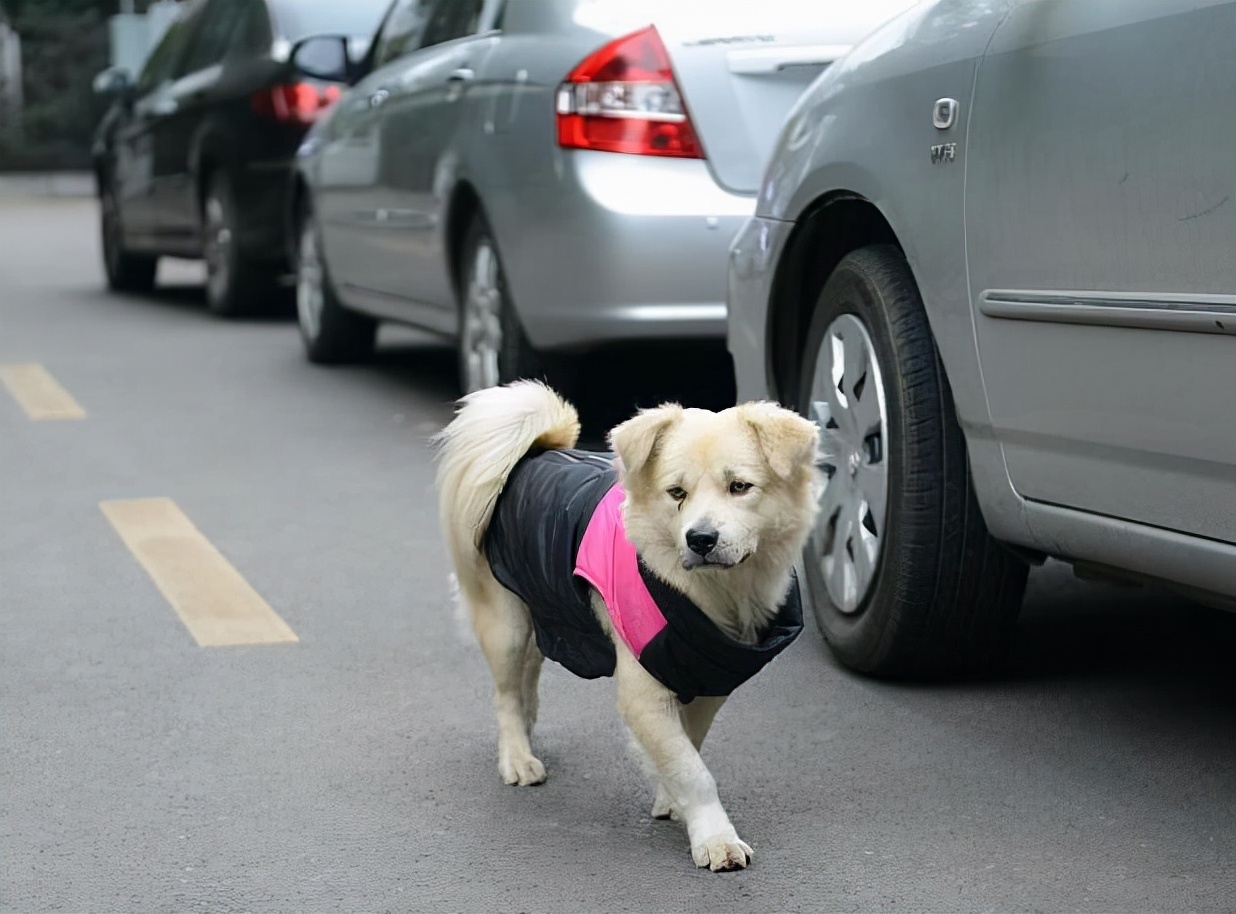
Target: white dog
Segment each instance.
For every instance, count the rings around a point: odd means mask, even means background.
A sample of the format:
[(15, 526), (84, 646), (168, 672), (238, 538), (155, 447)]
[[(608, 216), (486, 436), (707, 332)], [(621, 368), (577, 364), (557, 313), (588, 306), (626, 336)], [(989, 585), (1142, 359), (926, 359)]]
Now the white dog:
[(816, 513), (819, 482), (815, 462), (819, 431), (813, 423), (771, 403), (751, 403), (716, 412), (668, 405), (646, 410), (612, 430), (609, 441), (618, 459), (573, 450), (580, 432), (576, 410), (541, 383), (522, 381), (463, 397), (456, 419), (434, 440), (441, 448), (437, 479), (442, 523), (462, 595), (495, 682), (499, 768), (504, 783), (523, 786), (543, 783), (547, 772), (530, 747), (542, 658), (547, 655), (583, 677), (616, 676), (620, 715), (651, 762), (658, 782), (653, 816), (678, 818), (686, 824), (694, 862), (715, 871), (746, 867), (752, 854), (729, 820), (698, 749), (726, 696), (793, 640), (802, 627), (794, 568)]

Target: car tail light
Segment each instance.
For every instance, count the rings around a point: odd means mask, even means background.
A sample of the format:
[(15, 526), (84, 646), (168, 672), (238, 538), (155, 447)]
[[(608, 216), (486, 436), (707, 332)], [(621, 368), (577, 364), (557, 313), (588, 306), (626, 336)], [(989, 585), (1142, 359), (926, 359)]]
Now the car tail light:
[(334, 85), (320, 87), (307, 83), (294, 83), (274, 86), (259, 91), (252, 96), (253, 109), (260, 115), (284, 122), (307, 124), (312, 123), (320, 113), (340, 98), (340, 88)]
[(653, 25), (605, 44), (577, 65), (559, 88), (556, 103), (558, 143), (564, 147), (658, 156), (704, 158), (704, 153), (673, 74), (668, 52)]

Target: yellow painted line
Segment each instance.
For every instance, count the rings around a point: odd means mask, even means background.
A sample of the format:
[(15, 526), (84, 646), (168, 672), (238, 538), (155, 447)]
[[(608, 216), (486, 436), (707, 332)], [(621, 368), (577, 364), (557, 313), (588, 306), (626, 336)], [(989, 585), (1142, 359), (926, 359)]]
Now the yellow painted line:
[(10, 393), (32, 420), (80, 419), (85, 417), (85, 412), (69, 393), (50, 375), (42, 365), (35, 363), (0, 365), (0, 379), (8, 389)]
[(100, 508), (124, 542), (171, 605), (200, 647), (229, 646), (297, 642), (296, 634), (213, 545), (198, 530), (170, 498), (101, 501)]

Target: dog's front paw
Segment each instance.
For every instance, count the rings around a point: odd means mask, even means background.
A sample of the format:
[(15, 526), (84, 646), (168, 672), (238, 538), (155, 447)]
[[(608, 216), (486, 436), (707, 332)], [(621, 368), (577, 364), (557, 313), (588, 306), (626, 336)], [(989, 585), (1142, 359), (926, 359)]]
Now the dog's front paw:
[(502, 753), (499, 759), (499, 769), (503, 782), (508, 785), (527, 786), (532, 786), (544, 783), (547, 777), (546, 769), (539, 759), (530, 754)]
[(739, 839), (733, 829), (694, 844), (691, 849), (694, 861), (698, 867), (707, 867), (714, 872), (742, 869), (748, 865), (753, 855), (751, 847)]

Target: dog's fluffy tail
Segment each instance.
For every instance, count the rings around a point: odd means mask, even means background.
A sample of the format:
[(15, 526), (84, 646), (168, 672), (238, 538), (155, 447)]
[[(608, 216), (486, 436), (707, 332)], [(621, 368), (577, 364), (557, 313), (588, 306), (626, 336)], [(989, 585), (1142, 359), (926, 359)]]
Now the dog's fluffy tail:
[(457, 569), (467, 568), (481, 558), (480, 548), (493, 513), (495, 503), (516, 463), (532, 448), (564, 449), (576, 446), (581, 428), (576, 409), (543, 383), (536, 381), (517, 381), (508, 385), (480, 390), (461, 398), (455, 419), (431, 442), (439, 449), (437, 477), (440, 522)]

